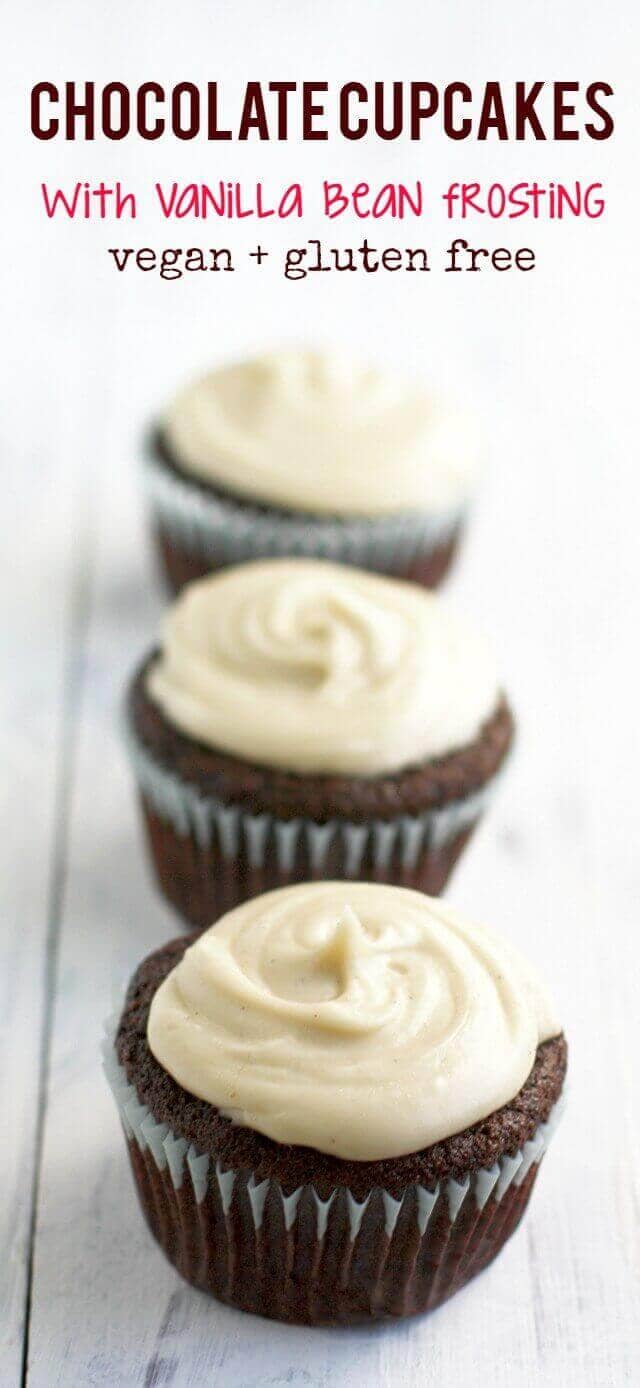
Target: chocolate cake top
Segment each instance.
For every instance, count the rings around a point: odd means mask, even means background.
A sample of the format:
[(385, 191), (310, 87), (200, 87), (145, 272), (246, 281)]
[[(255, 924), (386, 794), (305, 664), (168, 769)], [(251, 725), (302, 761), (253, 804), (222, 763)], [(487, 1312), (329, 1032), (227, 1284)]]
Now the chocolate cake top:
[(361, 778), (396, 772), (419, 762), (440, 757), (473, 742), (498, 705), (499, 685), (493, 657), (472, 624), (465, 624), (434, 594), (417, 585), (314, 559), (275, 559), (243, 564), (188, 585), (164, 617), (160, 656), (149, 672), (147, 694), (177, 730), (211, 747), (252, 762), (305, 774), (342, 774)]
[(566, 1051), (543, 988), (523, 961), (496, 938), (467, 924), (440, 903), (403, 889), (366, 884), (316, 883), (268, 894), (236, 909), (187, 949), (178, 942), (146, 960), (131, 985), (118, 1036), (118, 1055), (134, 1085), (157, 1119), (229, 1164), (261, 1164), (261, 1170), (287, 1167), (287, 1154), (295, 1153), (295, 1167), (344, 1181), (343, 1167), (361, 1169), (361, 1186), (370, 1167), (427, 1181), (488, 1164), (525, 1141), (549, 1114), (562, 1085)]

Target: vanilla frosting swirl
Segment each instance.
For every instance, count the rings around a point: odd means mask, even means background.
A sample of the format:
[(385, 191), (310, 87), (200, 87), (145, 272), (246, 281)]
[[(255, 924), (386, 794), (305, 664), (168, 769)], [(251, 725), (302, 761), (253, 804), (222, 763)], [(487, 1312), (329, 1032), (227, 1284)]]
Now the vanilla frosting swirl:
[(503, 940), (464, 920), (442, 902), (403, 888), (365, 883), (315, 882), (276, 891), (240, 905), (197, 939), (156, 991), (148, 1020), (148, 1045), (158, 1061), (185, 1090), (220, 1109), (224, 1115), (283, 1144), (298, 1144), (357, 1161), (399, 1157), (458, 1133), (512, 1100), (532, 1070), (538, 1044), (560, 1032), (546, 994), (531, 968)]
[(150, 666), (147, 691), (173, 725), (198, 741), (246, 760), (299, 772), (370, 776), (399, 770), (469, 744), (498, 704), (498, 684), (493, 662), (478, 635), (458, 622), (438, 598), (416, 585), (317, 560), (267, 560), (228, 569), (187, 587), (165, 617), (161, 656)]
[(277, 506), (323, 514), (376, 516), (405, 511), (440, 513), (461, 510), (472, 489), (479, 449), (476, 434), (467, 418), (419, 388), (334, 354), (306, 351), (284, 351), (217, 369), (183, 389), (168, 409), (162, 427), (169, 448), (184, 471), (245, 497)]

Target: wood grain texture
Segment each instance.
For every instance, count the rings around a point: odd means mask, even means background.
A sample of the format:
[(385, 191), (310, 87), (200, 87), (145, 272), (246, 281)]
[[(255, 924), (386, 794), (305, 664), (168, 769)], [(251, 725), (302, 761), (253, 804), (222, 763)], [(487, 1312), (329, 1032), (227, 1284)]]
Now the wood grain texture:
[[(637, 51), (638, 11), (623, 4), (612, 18), (589, 1), (542, 9), (534, 31), (503, 2), (429, 12), (409, 2), (397, 26), (363, 4), (324, 3), (320, 29), (300, 7), (248, 5), (224, 12), (192, 0), (178, 17), (165, 0), (129, 8), (126, 32), (98, 7), (89, 24), (77, 0), (57, 6), (25, 5), (16, 15), (2, 100), (14, 192), (6, 220), (30, 274), (2, 264), (2, 306), (12, 324), (1, 443), (9, 462), (0, 592), (6, 644), (1, 706), (3, 965), (0, 975), (0, 1101), (11, 1122), (2, 1145), (0, 1306), (4, 1326), (0, 1381), (6, 1388), (99, 1385), (342, 1388), (490, 1382), (493, 1388), (617, 1388), (640, 1378), (637, 1305), (640, 1290), (638, 1045), (637, 636), (640, 620), (637, 526), (639, 503), (634, 366), (638, 295), (628, 271), (637, 216), (625, 183), (634, 153), (626, 53)], [(452, 900), (511, 935), (540, 965), (553, 985), (571, 1047), (569, 1108), (538, 1182), (529, 1217), (494, 1266), (433, 1317), (391, 1328), (340, 1333), (289, 1329), (226, 1310), (185, 1286), (163, 1260), (139, 1218), (115, 1111), (99, 1066), (101, 1029), (138, 958), (176, 930), (150, 884), (120, 731), (119, 710), (125, 678), (157, 630), (162, 598), (146, 545), (137, 473), (139, 431), (180, 377), (210, 360), (301, 335), (366, 347), (474, 398), (488, 420), (491, 461), (450, 598), (490, 630), (519, 721), (518, 747), (498, 803), (477, 835), (452, 884)], [(102, 176), (147, 185), (155, 177), (256, 177), (256, 147), (227, 151), (138, 144), (35, 147), (24, 131), (24, 90), (53, 66), (73, 76), (224, 79), (231, 93), (247, 75), (333, 75), (338, 45), (345, 70), (403, 77), (451, 75), (451, 52), (470, 82), (526, 70), (592, 77), (594, 66), (617, 83), (619, 131), (607, 151), (518, 149), (418, 150), (271, 147), (258, 151), (265, 178), (415, 177), (427, 169), (436, 186), (455, 177), (606, 176), (615, 207), (601, 226), (536, 228), (539, 268), (526, 282), (426, 275), (419, 286), (393, 275), (384, 283), (284, 285), (274, 271), (172, 283), (114, 278), (104, 251), (111, 244), (181, 244), (187, 235), (146, 213), (136, 227), (44, 225), (36, 205), (39, 180)], [(257, 229), (190, 228), (194, 243), (252, 245)], [(259, 73), (245, 71), (248, 21), (261, 55)], [(492, 242), (519, 245), (527, 236), (500, 228)], [(301, 234), (274, 227), (274, 248)], [(363, 229), (345, 225), (332, 239), (352, 239)], [(447, 235), (435, 211), (435, 241)]]
[[(64, 809), (69, 772), (70, 691), (65, 656), (69, 641), (72, 575), (63, 564), (52, 603), (43, 611), (24, 550), (21, 557), (13, 551), (11, 571), (3, 553), (1, 587), (2, 627), (12, 668), (11, 679), (1, 681), (2, 773), (1, 789), (3, 830), (0, 851), (3, 936), (3, 965), (0, 975), (0, 1108), (10, 1119), (15, 1139), (3, 1141), (2, 1166), (3, 1199), (0, 1208), (0, 1244), (5, 1252), (0, 1268), (0, 1318), (6, 1338), (3, 1365), (8, 1382), (19, 1381), (31, 1274), (32, 1215), (38, 1174), (38, 1156), (42, 1134), (41, 1101), (49, 1028), (50, 973), (55, 955), (65, 824)], [(47, 521), (47, 481), (43, 479), (44, 496), (37, 496), (32, 474), (32, 459), (21, 453), (15, 500), (31, 512), (33, 541), (40, 544)], [(66, 517), (59, 517), (64, 531)]]

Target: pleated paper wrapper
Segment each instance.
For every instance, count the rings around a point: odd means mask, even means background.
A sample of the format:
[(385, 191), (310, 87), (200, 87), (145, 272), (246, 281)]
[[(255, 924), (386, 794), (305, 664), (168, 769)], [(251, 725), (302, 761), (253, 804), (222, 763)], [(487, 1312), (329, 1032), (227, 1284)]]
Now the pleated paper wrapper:
[(345, 1185), (319, 1191), (311, 1184), (287, 1189), (274, 1178), (261, 1179), (249, 1170), (224, 1169), (214, 1153), (202, 1152), (157, 1121), (127, 1079), (114, 1051), (115, 1024), (109, 1025), (104, 1045), (104, 1064), (126, 1137), (136, 1187), (147, 1222), (170, 1261), (189, 1282), (239, 1309), (294, 1323), (335, 1324), (399, 1317), (431, 1309), (445, 1300), (491, 1262), (515, 1229), (525, 1209), (540, 1163), (561, 1114), (562, 1097), (546, 1121), (516, 1153), (502, 1155), (491, 1168), (473, 1171), (460, 1180), (446, 1179), (431, 1189), (413, 1184), (398, 1196), (376, 1186), (360, 1200)]
[(363, 824), (336, 817), (320, 823), (302, 816), (287, 819), (222, 802), (162, 766), (128, 726), (126, 737), (144, 812), (150, 847), (159, 885), (186, 923), (200, 929), (208, 927), (219, 915), (252, 896), (304, 880), (368, 880), (393, 883), (437, 895), (443, 890), (457, 859), (498, 786), (501, 772), (476, 792), (454, 802), (413, 815), (402, 814), (390, 819), (374, 819)]
[(297, 557), (324, 559), (390, 575), (411, 578), (435, 587), (449, 566), (467, 510), (458, 509), (439, 513), (405, 512), (377, 517), (329, 517), (291, 513), (242, 501), (213, 490), (207, 491), (194, 480), (180, 478), (156, 457), (151, 444), (145, 454), (143, 477), (147, 501), (157, 534), (162, 537), (162, 556), (172, 587), (176, 590), (185, 582), (214, 569), (262, 558)]

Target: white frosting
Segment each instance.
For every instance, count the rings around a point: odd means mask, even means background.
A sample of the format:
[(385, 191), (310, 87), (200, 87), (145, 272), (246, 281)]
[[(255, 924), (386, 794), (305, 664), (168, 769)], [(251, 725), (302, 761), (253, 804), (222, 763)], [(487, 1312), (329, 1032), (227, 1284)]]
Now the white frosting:
[(242, 496), (286, 508), (326, 514), (375, 516), (405, 511), (441, 512), (460, 509), (469, 498), (477, 465), (479, 443), (469, 421), (417, 387), (328, 354), (294, 351), (267, 355), (215, 371), (183, 389), (168, 411), (162, 424), (169, 446), (184, 470)]
[(284, 1144), (302, 1144), (350, 1160), (376, 1160), (414, 1152), (465, 1129), (513, 1099), (529, 1075), (539, 1043), (560, 1032), (546, 994), (530, 966), (499, 938), (463, 920), (442, 902), (403, 888), (362, 883), (309, 883), (273, 892), (239, 906), (196, 940), (156, 992), (148, 1020), (148, 1042), (156, 1059), (184, 1089), (222, 1110), (225, 1115)]
[(498, 702), (496, 669), (481, 639), (456, 620), (439, 599), (419, 586), (316, 560), (266, 560), (229, 569), (188, 586), (165, 617), (161, 657), (150, 669), (147, 691), (171, 722), (187, 735), (245, 760), (300, 772), (369, 776), (394, 771), (447, 753), (473, 741)]

